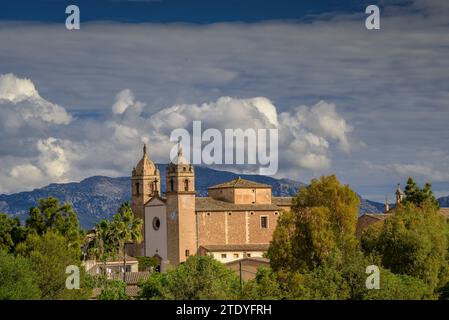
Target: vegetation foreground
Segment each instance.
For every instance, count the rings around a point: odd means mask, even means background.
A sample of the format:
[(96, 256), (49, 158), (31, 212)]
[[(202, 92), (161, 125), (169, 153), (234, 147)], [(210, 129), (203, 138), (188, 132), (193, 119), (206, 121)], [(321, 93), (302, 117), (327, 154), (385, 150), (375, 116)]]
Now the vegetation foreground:
[[(449, 299), (449, 227), (447, 219), (438, 213), (438, 207), (429, 183), (420, 189), (410, 177), (405, 190), (406, 198), (383, 223), (374, 224), (364, 231), (360, 239), (356, 239), (359, 199), (348, 185), (342, 185), (334, 175), (312, 180), (309, 186), (300, 189), (291, 211), (282, 214), (266, 256), (270, 259), (271, 268), (260, 268), (254, 280), (241, 282), (235, 273), (210, 256), (192, 256), (184, 263), (163, 273), (156, 272), (154, 258), (140, 258), (141, 264), (146, 264), (153, 271), (148, 279), (139, 283), (140, 292), (137, 299), (184, 299), (188, 300), (209, 299), (393, 299)], [(101, 274), (93, 276), (86, 273), (82, 261), (92, 257), (106, 265), (107, 259), (124, 255), (127, 242), (141, 240), (141, 220), (134, 217), (128, 203), (123, 204), (112, 221), (102, 221), (96, 225), (95, 232), (88, 240), (71, 206), (67, 204), (60, 205), (56, 198), (40, 199), (38, 206), (31, 208), (25, 225), (5, 214), (0, 214), (0, 299), (90, 299), (94, 288), (100, 288), (99, 300), (128, 300), (125, 282), (108, 278), (104, 267)], [(80, 289), (66, 289), (66, 266), (78, 266), (80, 271)], [(367, 266), (377, 266), (380, 272), (379, 289), (367, 289)]]

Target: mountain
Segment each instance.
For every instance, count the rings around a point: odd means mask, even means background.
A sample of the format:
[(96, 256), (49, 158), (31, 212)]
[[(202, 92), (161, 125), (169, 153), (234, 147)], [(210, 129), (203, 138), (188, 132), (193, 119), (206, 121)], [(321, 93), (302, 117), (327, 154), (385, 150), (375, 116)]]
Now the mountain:
[[(92, 228), (95, 223), (102, 219), (110, 219), (122, 203), (130, 200), (130, 177), (113, 178), (101, 176), (93, 176), (78, 183), (56, 184), (51, 184), (45, 187), (28, 192), (24, 192), (8, 195), (0, 195), (0, 212), (5, 212), (18, 217), (23, 221), (26, 219), (29, 209), (37, 204), (39, 198), (56, 197), (61, 201), (71, 203), (78, 215), (81, 225), (85, 228)], [(288, 179), (276, 179), (271, 177), (256, 175), (241, 175), (225, 171), (220, 171), (198, 166), (195, 170), (195, 185), (198, 196), (207, 196), (207, 187), (240, 177), (250, 180), (271, 185), (274, 196), (293, 196), (304, 183), (299, 182)], [(361, 199), (360, 213), (379, 213), (383, 211), (383, 204), (367, 200)], [(165, 174), (166, 164), (157, 164), (160, 172)], [(161, 179), (161, 190), (165, 192), (165, 179)]]
[(440, 207), (449, 207), (449, 196), (444, 197), (438, 198), (438, 200)]

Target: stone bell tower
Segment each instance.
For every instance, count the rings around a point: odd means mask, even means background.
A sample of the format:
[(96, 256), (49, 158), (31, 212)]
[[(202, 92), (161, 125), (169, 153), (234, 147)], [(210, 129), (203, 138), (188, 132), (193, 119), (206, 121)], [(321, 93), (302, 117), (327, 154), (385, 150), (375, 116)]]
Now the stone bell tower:
[(178, 142), (178, 153), (176, 158), (168, 165), (166, 175), (166, 195), (167, 217), (167, 257), (171, 265), (176, 265), (186, 260), (188, 256), (197, 254), (197, 237), (195, 207), (195, 181), (193, 165), (189, 163), (183, 156), (180, 144)]
[[(144, 215), (144, 205), (155, 195), (160, 195), (160, 175), (159, 171), (153, 162), (148, 158), (146, 143), (143, 148), (143, 156), (142, 158), (132, 172), (131, 183), (131, 193), (132, 197), (131, 206), (135, 216), (143, 220), (143, 228), (145, 224)], [(130, 254), (135, 255), (143, 255), (143, 240), (142, 244), (138, 245), (132, 250), (130, 250)], [(144, 232), (144, 229), (141, 231)]]
[(402, 202), (404, 198), (404, 194), (401, 189), (400, 187), (400, 183), (399, 185), (398, 183), (397, 188), (395, 193), (396, 197), (396, 206), (397, 206)]

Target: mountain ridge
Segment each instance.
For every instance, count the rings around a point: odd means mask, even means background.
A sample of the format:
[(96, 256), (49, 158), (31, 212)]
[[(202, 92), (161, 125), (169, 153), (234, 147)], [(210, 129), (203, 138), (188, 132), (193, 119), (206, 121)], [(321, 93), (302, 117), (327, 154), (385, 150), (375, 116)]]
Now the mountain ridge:
[[(78, 215), (82, 227), (88, 229), (102, 219), (110, 219), (122, 203), (131, 199), (130, 188), (130, 177), (121, 177), (113, 178), (105, 176), (91, 176), (80, 181), (60, 184), (53, 183), (41, 188), (37, 188), (31, 191), (20, 192), (8, 195), (4, 194), (0, 195), (0, 212), (5, 212), (24, 221), (31, 207), (36, 206), (39, 198), (46, 198), (50, 196), (58, 198), (62, 202), (67, 202), (71, 204)], [(306, 184), (286, 178), (278, 179), (266, 176), (242, 174), (212, 169), (198, 165), (195, 169), (195, 187), (197, 191), (197, 196), (207, 196), (207, 188), (213, 185), (225, 182), (240, 177), (250, 180), (271, 185), (274, 196), (292, 196), (296, 195), (300, 187)], [(382, 213), (384, 204), (364, 199), (359, 196), (361, 200), (360, 214), (365, 213)], [(165, 172), (166, 164), (156, 164), (160, 172)], [(165, 179), (161, 179), (161, 191), (165, 192)]]

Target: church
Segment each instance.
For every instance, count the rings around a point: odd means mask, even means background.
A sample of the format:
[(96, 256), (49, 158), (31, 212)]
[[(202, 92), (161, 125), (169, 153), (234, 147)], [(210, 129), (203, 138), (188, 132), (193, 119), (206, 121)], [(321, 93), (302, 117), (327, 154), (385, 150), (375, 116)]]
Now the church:
[(175, 266), (184, 261), (191, 255), (211, 255), (220, 262), (228, 263), (245, 258), (260, 259), (267, 250), (279, 217), (283, 211), (291, 210), (292, 197), (273, 197), (272, 186), (239, 178), (209, 187), (207, 197), (197, 197), (195, 190), (195, 168), (184, 157), (180, 145), (176, 157), (170, 163), (165, 171), (166, 189), (165, 195), (161, 194), (160, 186), (161, 176), (159, 171), (148, 155), (146, 144), (143, 149), (143, 156), (132, 172), (131, 182), (132, 190), (132, 208), (135, 215), (143, 220), (143, 242), (134, 246), (132, 255), (157, 257), (162, 263)]

